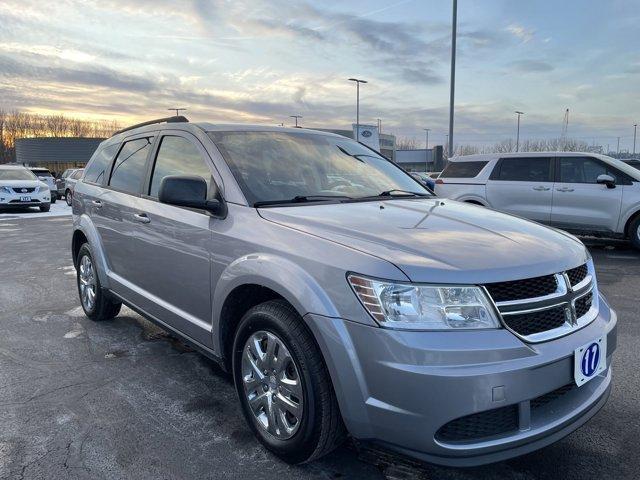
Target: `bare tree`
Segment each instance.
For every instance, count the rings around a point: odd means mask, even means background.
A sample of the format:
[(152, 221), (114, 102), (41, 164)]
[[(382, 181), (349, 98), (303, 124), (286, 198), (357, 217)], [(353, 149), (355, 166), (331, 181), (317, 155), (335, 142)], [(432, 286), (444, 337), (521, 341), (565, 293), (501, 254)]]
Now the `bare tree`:
[(15, 141), (20, 138), (43, 137), (83, 137), (106, 138), (121, 128), (117, 122), (112, 120), (87, 121), (62, 115), (39, 115), (15, 111), (7, 112), (0, 108), (0, 163), (5, 163), (15, 161)]
[(418, 150), (418, 143), (416, 139), (412, 137), (400, 137), (396, 142), (396, 148), (399, 150)]

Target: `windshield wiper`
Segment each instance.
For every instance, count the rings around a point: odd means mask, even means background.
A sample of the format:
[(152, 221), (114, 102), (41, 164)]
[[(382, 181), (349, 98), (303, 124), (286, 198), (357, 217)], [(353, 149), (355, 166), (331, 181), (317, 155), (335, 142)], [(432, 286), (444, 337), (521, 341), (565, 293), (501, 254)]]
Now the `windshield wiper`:
[(392, 190), (387, 190), (382, 192), (377, 195), (379, 197), (388, 197), (395, 196), (392, 194), (397, 193), (402, 194), (398, 196), (416, 196), (423, 197), (430, 196), (430, 194), (426, 193), (415, 192), (406, 190), (398, 189), (390, 189)]
[(259, 201), (254, 203), (253, 206), (256, 207), (283, 204), (317, 202), (329, 200), (350, 200), (353, 198), (348, 196), (342, 195), (299, 195), (290, 199)]

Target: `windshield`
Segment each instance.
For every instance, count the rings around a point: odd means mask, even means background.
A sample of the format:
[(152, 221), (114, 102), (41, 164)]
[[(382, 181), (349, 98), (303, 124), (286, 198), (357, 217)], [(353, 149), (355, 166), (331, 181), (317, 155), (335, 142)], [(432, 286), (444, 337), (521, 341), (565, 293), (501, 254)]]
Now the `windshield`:
[(349, 139), (314, 133), (263, 132), (245, 131), (241, 132), (209, 132), (210, 136), (224, 157), (250, 204), (304, 199), (329, 200), (334, 197), (344, 200), (378, 196), (385, 193), (394, 192), (399, 196), (411, 196), (411, 192), (421, 195), (429, 195), (428, 191), (398, 167), (373, 151)]
[(0, 180), (38, 180), (29, 170), (20, 168), (14, 168), (8, 169), (0, 169)]
[(32, 170), (32, 173), (39, 177), (52, 177), (52, 174), (47, 170)]

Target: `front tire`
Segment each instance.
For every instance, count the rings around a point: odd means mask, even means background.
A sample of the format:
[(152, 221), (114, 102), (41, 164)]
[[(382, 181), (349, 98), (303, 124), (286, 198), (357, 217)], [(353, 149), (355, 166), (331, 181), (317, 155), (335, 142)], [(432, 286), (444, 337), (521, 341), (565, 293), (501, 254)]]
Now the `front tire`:
[(640, 250), (640, 215), (638, 215), (632, 222), (629, 227), (628, 236), (629, 234), (629, 239), (633, 247)]
[(101, 287), (89, 245), (86, 243), (81, 246), (79, 251), (76, 263), (77, 273), (77, 282), (78, 290), (82, 307), (87, 317), (95, 321), (109, 320), (117, 316), (121, 308), (122, 303), (112, 301)]
[(65, 195), (65, 200), (67, 205), (71, 207), (72, 205), (72, 197), (73, 195), (71, 191), (70, 190), (66, 190)]
[(331, 381), (320, 351), (303, 320), (289, 304), (281, 300), (272, 300), (254, 307), (244, 315), (236, 332), (233, 350), (233, 377), (244, 415), (252, 431), (266, 448), (288, 463), (304, 463), (318, 458), (328, 453), (342, 443), (346, 434)]
[(39, 206), (40, 211), (43, 212), (49, 212), (50, 210), (50, 205), (48, 202), (47, 204)]
[(57, 200), (57, 194), (53, 193), (51, 193), (51, 204), (55, 204)]

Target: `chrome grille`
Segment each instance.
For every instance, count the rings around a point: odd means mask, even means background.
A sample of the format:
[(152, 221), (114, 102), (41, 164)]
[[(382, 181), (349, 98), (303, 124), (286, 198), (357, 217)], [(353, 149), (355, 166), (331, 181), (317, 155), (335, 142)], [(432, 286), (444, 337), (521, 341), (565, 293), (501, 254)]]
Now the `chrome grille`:
[(566, 334), (591, 322), (597, 314), (597, 294), (591, 273), (586, 263), (576, 268), (550, 275), (520, 280), (486, 284), (486, 290), (493, 300), (501, 315), (504, 326), (518, 336), (527, 341), (534, 342), (546, 341)]

